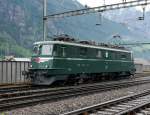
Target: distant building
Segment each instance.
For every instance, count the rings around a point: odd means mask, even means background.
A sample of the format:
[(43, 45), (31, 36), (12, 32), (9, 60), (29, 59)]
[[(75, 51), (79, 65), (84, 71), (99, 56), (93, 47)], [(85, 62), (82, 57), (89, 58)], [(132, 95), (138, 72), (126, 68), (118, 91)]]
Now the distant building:
[(27, 61), (28, 62), (32, 60), (29, 58), (14, 58), (14, 61)]
[(150, 72), (150, 61), (145, 59), (139, 58), (135, 58), (134, 60), (136, 71), (136, 73), (149, 72)]
[(21, 61), (28, 62), (32, 60), (29, 58), (17, 58), (13, 56), (4, 56), (6, 57), (2, 60), (5, 61)]

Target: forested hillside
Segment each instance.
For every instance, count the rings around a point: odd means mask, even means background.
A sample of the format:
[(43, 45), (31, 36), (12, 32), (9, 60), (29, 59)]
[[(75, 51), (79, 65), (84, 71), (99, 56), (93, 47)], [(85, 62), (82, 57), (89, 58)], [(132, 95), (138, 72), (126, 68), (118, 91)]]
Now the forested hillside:
[[(1, 56), (8, 55), (12, 55), (22, 57), (30, 56), (32, 51), (31, 52), (33, 42), (37, 41), (42, 40), (43, 28), (42, 22), (43, 4), (42, 0), (0, 0), (0, 54)], [(118, 35), (121, 36), (121, 41), (132, 41), (140, 38), (140, 35), (137, 36), (133, 33), (123, 24), (117, 22), (111, 21), (103, 17), (101, 22), (98, 14), (91, 14), (89, 15), (85, 15), (74, 17), (59, 19), (53, 20), (49, 20), (48, 23), (48, 37), (55, 35), (63, 34), (67, 34), (79, 39), (94, 40), (100, 42), (111, 42), (111, 43), (115, 41), (113, 37), (114, 35)], [(72, 10), (79, 9), (84, 7), (75, 0), (48, 0), (48, 14), (52, 14), (60, 12)], [(99, 27), (95, 24), (100, 23)], [(50, 39), (49, 37), (48, 40)]]

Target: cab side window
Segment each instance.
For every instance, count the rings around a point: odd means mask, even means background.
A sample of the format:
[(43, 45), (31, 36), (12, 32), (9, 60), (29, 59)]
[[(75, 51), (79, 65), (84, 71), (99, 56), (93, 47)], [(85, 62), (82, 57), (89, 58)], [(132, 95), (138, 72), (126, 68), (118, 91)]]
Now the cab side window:
[(98, 58), (102, 58), (102, 52), (99, 50), (97, 50), (97, 54), (96, 57)]
[(107, 50), (105, 53), (105, 58), (108, 58), (109, 55)]
[(82, 56), (86, 56), (87, 54), (87, 48), (80, 48), (80, 55)]
[(59, 49), (57, 45), (55, 45), (53, 49), (54, 49), (53, 52), (53, 56), (60, 56), (57, 54), (59, 54), (58, 50), (59, 52), (58, 48)]
[(116, 52), (112, 52), (111, 55), (111, 57), (114, 61), (116, 58)]
[(120, 55), (121, 59), (127, 59), (127, 55), (129, 54), (126, 53), (121, 53), (121, 57)]
[(124, 54), (122, 54), (121, 57), (121, 59), (126, 59), (128, 57)]
[(66, 55), (66, 47), (61, 47), (61, 53), (62, 57), (65, 57)]

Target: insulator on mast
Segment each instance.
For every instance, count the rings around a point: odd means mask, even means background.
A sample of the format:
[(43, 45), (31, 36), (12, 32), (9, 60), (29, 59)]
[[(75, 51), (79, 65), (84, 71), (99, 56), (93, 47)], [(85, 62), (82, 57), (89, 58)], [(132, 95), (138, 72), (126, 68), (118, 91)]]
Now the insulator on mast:
[[(142, 5), (142, 11), (143, 15), (142, 16), (137, 19), (139, 20), (144, 20), (145, 18), (145, 12), (147, 4), (143, 4), (145, 5)], [(148, 0), (144, 0), (146, 1)]]
[(99, 23), (96, 24), (96, 26), (98, 26), (102, 25), (102, 14), (103, 13), (99, 12)]

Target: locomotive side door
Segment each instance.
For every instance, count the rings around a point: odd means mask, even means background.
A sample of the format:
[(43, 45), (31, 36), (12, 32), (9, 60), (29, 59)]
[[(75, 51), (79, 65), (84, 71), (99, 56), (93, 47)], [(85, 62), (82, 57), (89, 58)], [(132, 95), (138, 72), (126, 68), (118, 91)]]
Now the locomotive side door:
[(105, 67), (104, 67), (107, 72), (108, 69), (108, 60), (109, 54), (107, 50), (105, 53)]

